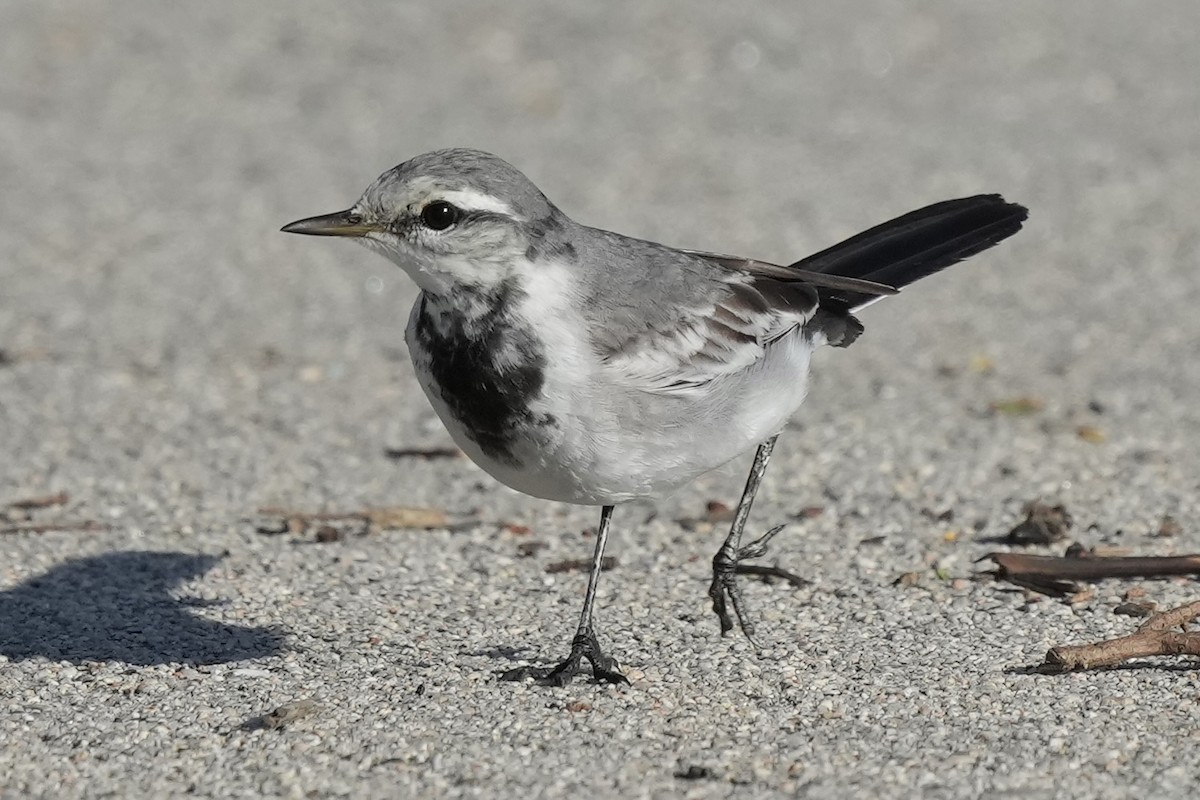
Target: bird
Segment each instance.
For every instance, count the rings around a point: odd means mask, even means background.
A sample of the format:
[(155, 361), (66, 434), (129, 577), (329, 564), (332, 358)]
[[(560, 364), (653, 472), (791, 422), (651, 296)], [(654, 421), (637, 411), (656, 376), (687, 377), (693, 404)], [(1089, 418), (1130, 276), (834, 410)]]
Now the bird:
[(349, 209), (294, 221), (281, 229), (288, 233), (353, 238), (404, 269), (419, 289), (404, 334), (419, 384), (456, 444), (483, 470), (513, 489), (538, 498), (601, 508), (584, 603), (567, 658), (552, 666), (515, 668), (500, 677), (563, 686), (590, 666), (595, 682), (627, 683), (618, 661), (601, 648), (594, 611), (601, 565), (616, 505), (663, 495), (752, 450), (752, 465), (728, 534), (715, 556), (708, 592), (723, 635), (738, 627), (757, 650), (756, 628), (735, 576), (771, 568), (742, 562), (763, 556), (782, 525), (743, 546), (747, 517), (781, 430), (806, 397), (811, 356), (819, 346), (848, 347), (864, 330), (855, 314), (872, 303), (1014, 235), (1027, 218), (1027, 209), (992, 193), (944, 201), (912, 211), (786, 266), (754, 259), (672, 247), (581, 224), (565, 214), (524, 174), (498, 156), (478, 150), (451, 147), (418, 155), (381, 174)]

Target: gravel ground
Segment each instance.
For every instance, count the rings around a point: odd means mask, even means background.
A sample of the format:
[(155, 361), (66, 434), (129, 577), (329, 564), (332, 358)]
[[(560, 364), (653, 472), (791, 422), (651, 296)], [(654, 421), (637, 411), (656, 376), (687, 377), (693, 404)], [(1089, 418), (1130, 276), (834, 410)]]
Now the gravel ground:
[[(0, 534), (0, 796), (394, 797), (398, 796), (847, 797), (1181, 797), (1200, 780), (1196, 671), (1168, 660), (1067, 677), (1028, 674), (1050, 645), (1119, 635), (1138, 623), (1112, 611), (1134, 582), (1105, 582), (1074, 605), (972, 577), (1030, 499), (1062, 501), (1075, 517), (1074, 540), (1152, 554), (1199, 551), (1200, 225), (1194, 193), (1200, 182), (1200, 5), (1091, 2), (760, 4), (751, 15), (733, 4), (516, 2), (476, 8), (357, 2), (17, 2), (0, 3), (0, 448), (0, 504), (64, 491), (64, 503), (26, 512), (9, 507), (0, 525), (88, 526)], [(530, 500), (498, 485), (463, 458), (389, 457), (387, 450), (450, 444), (415, 384), (401, 336), (414, 288), (382, 259), (346, 244), (278, 235), (281, 223), (346, 206), (379, 171), (424, 150), (451, 144), (491, 149), (518, 165), (574, 218), (669, 243), (786, 261), (929, 201), (995, 190), (1032, 208), (1028, 229), (1006, 244), (863, 314), (868, 333), (850, 350), (821, 353), (809, 401), (781, 440), (752, 524), (796, 520), (771, 555), (813, 582), (803, 589), (747, 585), (771, 647), (757, 660), (740, 638), (719, 636), (704, 595), (707, 565), (723, 531), (677, 521), (738, 497), (748, 457), (657, 504), (619, 508), (597, 624), (634, 681), (631, 686), (499, 684), (496, 671), (563, 656), (584, 590), (583, 574), (547, 572), (556, 562), (588, 556), (596, 510)], [(451, 519), (423, 529), (261, 532), (260, 507), (341, 513), (396, 506), (443, 508)], [(1200, 597), (1191, 580), (1140, 584), (1163, 607)], [(1166, 514), (1180, 523), (1174, 537), (1155, 536)]]

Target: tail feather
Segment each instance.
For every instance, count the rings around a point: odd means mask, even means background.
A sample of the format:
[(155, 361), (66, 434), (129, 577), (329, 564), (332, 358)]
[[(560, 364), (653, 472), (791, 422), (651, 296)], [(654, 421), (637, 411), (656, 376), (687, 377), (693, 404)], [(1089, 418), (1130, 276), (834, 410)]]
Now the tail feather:
[[(1029, 212), (1023, 206), (1007, 202), (999, 195), (991, 194), (940, 202), (893, 219), (795, 263), (791, 267), (837, 276), (867, 280), (900, 288), (991, 247), (1019, 231)], [(854, 311), (878, 299), (880, 295), (818, 287), (821, 306), (833, 310)]]

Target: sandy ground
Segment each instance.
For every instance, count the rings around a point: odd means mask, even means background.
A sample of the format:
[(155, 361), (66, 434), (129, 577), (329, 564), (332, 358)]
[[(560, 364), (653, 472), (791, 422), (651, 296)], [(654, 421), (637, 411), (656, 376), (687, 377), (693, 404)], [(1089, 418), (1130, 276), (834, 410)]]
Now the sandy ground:
[[(1163, 607), (1200, 597), (1192, 581), (1108, 581), (1078, 603), (1036, 598), (973, 574), (1033, 498), (1064, 503), (1075, 518), (1072, 540), (1152, 555), (1199, 551), (1200, 186), (1200, 6), (1192, 2), (843, 3), (698, 6), (693, 3), (502, 4), (31, 2), (0, 3), (0, 504), (63, 491), (65, 503), (28, 512), (6, 507), (0, 537), (0, 796), (597, 797), (1181, 797), (1200, 779), (1196, 673), (1165, 659), (1126, 669), (1054, 677), (1023, 672), (1053, 644), (1119, 635), (1138, 623), (1113, 611), (1134, 585)], [(1029, 205), (1032, 219), (1017, 239), (863, 313), (868, 333), (851, 349), (820, 354), (809, 401), (782, 438), (751, 524), (793, 521), (771, 556), (813, 582), (803, 589), (748, 584), (769, 649), (756, 659), (742, 639), (720, 637), (704, 597), (707, 564), (724, 531), (677, 520), (702, 516), (707, 501), (736, 501), (747, 457), (656, 504), (619, 508), (597, 624), (634, 681), (629, 687), (497, 683), (496, 671), (563, 656), (584, 590), (583, 574), (546, 569), (589, 554), (596, 511), (527, 499), (497, 484), (466, 460), (387, 454), (450, 444), (414, 382), (401, 333), (415, 290), (402, 273), (361, 248), (278, 234), (281, 223), (347, 206), (379, 172), (416, 153), (450, 144), (482, 147), (515, 162), (575, 219), (674, 244), (787, 261), (927, 202), (989, 190)], [(259, 508), (345, 513), (398, 505), (446, 511), (433, 529), (288, 531)], [(1174, 537), (1155, 536), (1167, 514), (1180, 524)], [(291, 703), (295, 720), (261, 716)]]

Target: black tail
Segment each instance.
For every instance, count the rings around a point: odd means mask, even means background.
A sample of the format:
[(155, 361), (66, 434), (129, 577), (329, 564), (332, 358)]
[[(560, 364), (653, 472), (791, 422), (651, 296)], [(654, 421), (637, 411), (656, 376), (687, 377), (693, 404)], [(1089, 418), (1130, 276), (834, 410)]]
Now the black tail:
[[(797, 262), (790, 266), (816, 272), (867, 280), (900, 288), (991, 247), (1019, 231), (1029, 211), (1023, 206), (1006, 202), (1001, 196), (992, 194), (945, 201), (914, 211), (865, 231), (847, 240)], [(821, 287), (818, 291), (822, 306), (831, 310), (853, 310), (879, 298), (875, 295)]]

